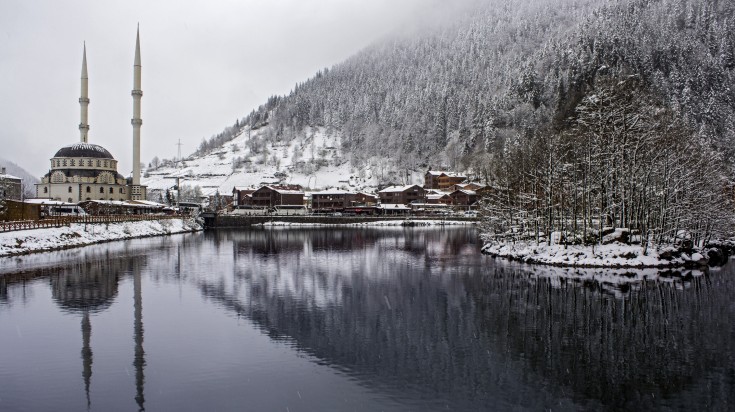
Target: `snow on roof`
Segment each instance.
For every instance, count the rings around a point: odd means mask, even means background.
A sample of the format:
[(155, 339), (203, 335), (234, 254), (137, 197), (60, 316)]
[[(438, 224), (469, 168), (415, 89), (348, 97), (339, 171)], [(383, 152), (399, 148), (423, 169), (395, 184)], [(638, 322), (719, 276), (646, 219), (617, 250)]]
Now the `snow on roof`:
[(19, 177), (18, 177), (8, 174), (0, 174), (0, 179), (4, 179), (19, 180), (23, 180)]
[(453, 194), (459, 192), (463, 193), (467, 195), (476, 195), (476, 192), (472, 190), (463, 189), (459, 189), (451, 193)]
[(428, 194), (427, 197), (426, 195), (427, 199), (440, 199), (446, 196), (450, 196), (449, 195), (448, 193), (436, 193), (432, 194)]
[(378, 208), (386, 210), (410, 210), (410, 207), (406, 205), (402, 204), (381, 204), (376, 206), (378, 207)]
[(286, 189), (280, 188), (273, 186), (264, 186), (280, 194), (287, 194), (304, 195), (304, 192), (301, 190)]
[(439, 176), (443, 174), (450, 177), (457, 177), (466, 178), (466, 175), (459, 173), (455, 172), (441, 171), (428, 171), (428, 175), (429, 174), (433, 176)]
[(77, 205), (75, 203), (71, 203), (60, 201), (53, 200), (49, 199), (42, 199), (38, 198), (40, 199), (26, 199), (25, 198), (24, 203), (33, 204), (52, 205), (57, 206), (73, 206)]
[(403, 192), (407, 190), (415, 187), (419, 187), (420, 189), (420, 186), (416, 185), (407, 185), (403, 186), (391, 186), (379, 191), (379, 193), (399, 192)]
[(312, 195), (356, 195), (357, 193), (355, 192), (347, 191), (334, 188), (330, 188), (322, 191), (316, 192), (312, 192)]

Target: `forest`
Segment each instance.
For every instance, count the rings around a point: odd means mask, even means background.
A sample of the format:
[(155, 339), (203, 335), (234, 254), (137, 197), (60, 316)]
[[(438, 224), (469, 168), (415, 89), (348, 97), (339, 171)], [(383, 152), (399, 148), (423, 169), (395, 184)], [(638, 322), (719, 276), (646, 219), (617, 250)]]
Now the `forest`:
[(551, 241), (551, 233), (560, 232), (564, 242), (600, 242), (603, 227), (625, 228), (638, 233), (641, 241), (657, 243), (675, 242), (682, 236), (700, 245), (714, 236), (732, 233), (735, 109), (735, 4), (725, 0), (551, 0), (547, 1), (465, 0), (454, 18), (380, 40), (341, 63), (294, 87), (288, 96), (276, 96), (216, 136), (202, 142), (201, 154), (225, 143), (244, 128), (270, 127), (272, 141), (291, 141), (308, 127), (322, 127), (341, 136), (343, 149), (356, 169), (390, 158), (395, 176), (433, 168), (460, 170), (496, 188), (485, 203), (487, 240), (508, 241), (523, 237)]

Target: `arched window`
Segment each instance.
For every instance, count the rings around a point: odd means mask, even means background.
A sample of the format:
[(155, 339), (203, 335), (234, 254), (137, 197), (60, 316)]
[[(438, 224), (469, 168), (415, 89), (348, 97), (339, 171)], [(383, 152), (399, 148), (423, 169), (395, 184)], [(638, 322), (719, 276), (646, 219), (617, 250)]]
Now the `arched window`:
[(119, 188), (119, 192), (120, 194), (124, 194), (125, 192), (124, 193), (124, 188), (120, 187), (122, 188)]
[(75, 161), (76, 160), (72, 159), (70, 161), (70, 166), (75, 166)]
[(109, 165), (109, 163), (106, 159), (104, 162), (104, 167), (108, 167)]
[(92, 167), (93, 165), (93, 163), (91, 159), (88, 159), (87, 164), (88, 167)]
[(68, 189), (68, 193), (72, 193), (73, 190), (71, 185), (70, 187), (69, 185)]
[(63, 159), (63, 166), (67, 166), (67, 162), (66, 159)]
[(71, 203), (73, 202), (73, 199), (72, 198), (68, 198), (68, 202)]
[(100, 193), (104, 193), (104, 187), (100, 187)]
[(96, 163), (96, 167), (101, 167), (101, 163), (100, 160), (97, 160)]
[(44, 187), (43, 193), (48, 193), (48, 187)]
[(88, 186), (86, 188), (86, 193), (91, 193), (91, 188), (92, 187)]
[(114, 193), (114, 188), (112, 187), (109, 188), (109, 192), (110, 194)]

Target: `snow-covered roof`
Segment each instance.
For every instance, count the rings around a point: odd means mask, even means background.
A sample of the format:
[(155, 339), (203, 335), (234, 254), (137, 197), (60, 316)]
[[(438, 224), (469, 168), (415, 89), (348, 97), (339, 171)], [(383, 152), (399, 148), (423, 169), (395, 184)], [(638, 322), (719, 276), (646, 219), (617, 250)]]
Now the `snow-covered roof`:
[(433, 176), (439, 176), (443, 174), (449, 177), (453, 177), (466, 178), (466, 175), (455, 172), (441, 171), (428, 171), (427, 173)]
[(313, 192), (310, 194), (315, 195), (356, 195), (357, 193), (355, 192), (347, 191), (334, 188), (330, 188), (322, 191), (317, 192)]
[(406, 185), (404, 186), (391, 186), (379, 191), (379, 193), (388, 193), (399, 192), (403, 192), (410, 189), (415, 187), (419, 187), (420, 189), (420, 186), (416, 185)]
[(264, 186), (280, 194), (285, 194), (304, 195), (304, 192), (301, 190), (286, 189), (280, 188), (273, 186)]
[(40, 198), (36, 199), (25, 199), (23, 203), (36, 204), (50, 205), (57, 206), (73, 206), (77, 205), (75, 203), (71, 203), (60, 201), (53, 200), (49, 199), (43, 199)]
[(446, 196), (450, 196), (449, 195), (448, 193), (436, 193), (432, 194), (428, 194), (427, 197), (426, 195), (427, 199), (440, 199)]
[(18, 177), (8, 174), (0, 174), (0, 179), (20, 180), (23, 180), (19, 177)]
[(406, 205), (402, 204), (381, 204), (376, 206), (378, 207), (378, 208), (386, 210), (410, 210), (410, 207)]
[(471, 196), (476, 195), (476, 192), (472, 190), (460, 189), (453, 192), (451, 193), (453, 194), (459, 192), (466, 194)]

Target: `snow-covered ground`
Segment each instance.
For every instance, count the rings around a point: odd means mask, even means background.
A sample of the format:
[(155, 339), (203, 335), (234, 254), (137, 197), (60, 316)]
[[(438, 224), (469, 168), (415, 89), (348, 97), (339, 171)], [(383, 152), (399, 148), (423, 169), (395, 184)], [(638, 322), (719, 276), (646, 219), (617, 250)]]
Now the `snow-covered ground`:
[(577, 245), (552, 245), (520, 242), (512, 244), (486, 244), (483, 248), (483, 252), (494, 256), (518, 260), (529, 263), (537, 263), (561, 266), (592, 267), (677, 267), (692, 263), (696, 265), (707, 262), (701, 254), (695, 252), (691, 255), (683, 254), (679, 257), (665, 257), (672, 249), (657, 250), (650, 247), (645, 256), (640, 245), (629, 245), (616, 242), (593, 247)]
[(194, 219), (166, 219), (146, 221), (121, 222), (117, 223), (73, 224), (67, 227), (26, 230), (0, 233), (0, 257), (36, 252), (62, 249), (93, 244), (102, 242), (152, 236), (164, 235), (189, 232), (202, 230), (202, 228)]
[[(148, 170), (141, 183), (147, 185), (149, 192), (170, 189), (175, 185), (174, 177), (180, 177), (182, 186), (192, 188), (199, 185), (204, 195), (231, 194), (234, 187), (259, 187), (266, 184), (297, 184), (312, 190), (335, 188), (357, 191), (375, 191), (380, 181), (388, 179), (391, 172), (395, 173), (394, 166), (386, 159), (371, 159), (367, 166), (356, 170), (351, 166), (349, 158), (342, 152), (340, 135), (327, 133), (323, 128), (310, 129), (289, 141), (277, 142), (269, 125), (249, 132), (245, 131), (209, 154), (201, 157), (189, 157), (175, 167), (164, 167)], [(422, 182), (423, 174), (416, 172), (406, 178), (412, 183)], [(405, 175), (400, 178), (406, 180)]]

